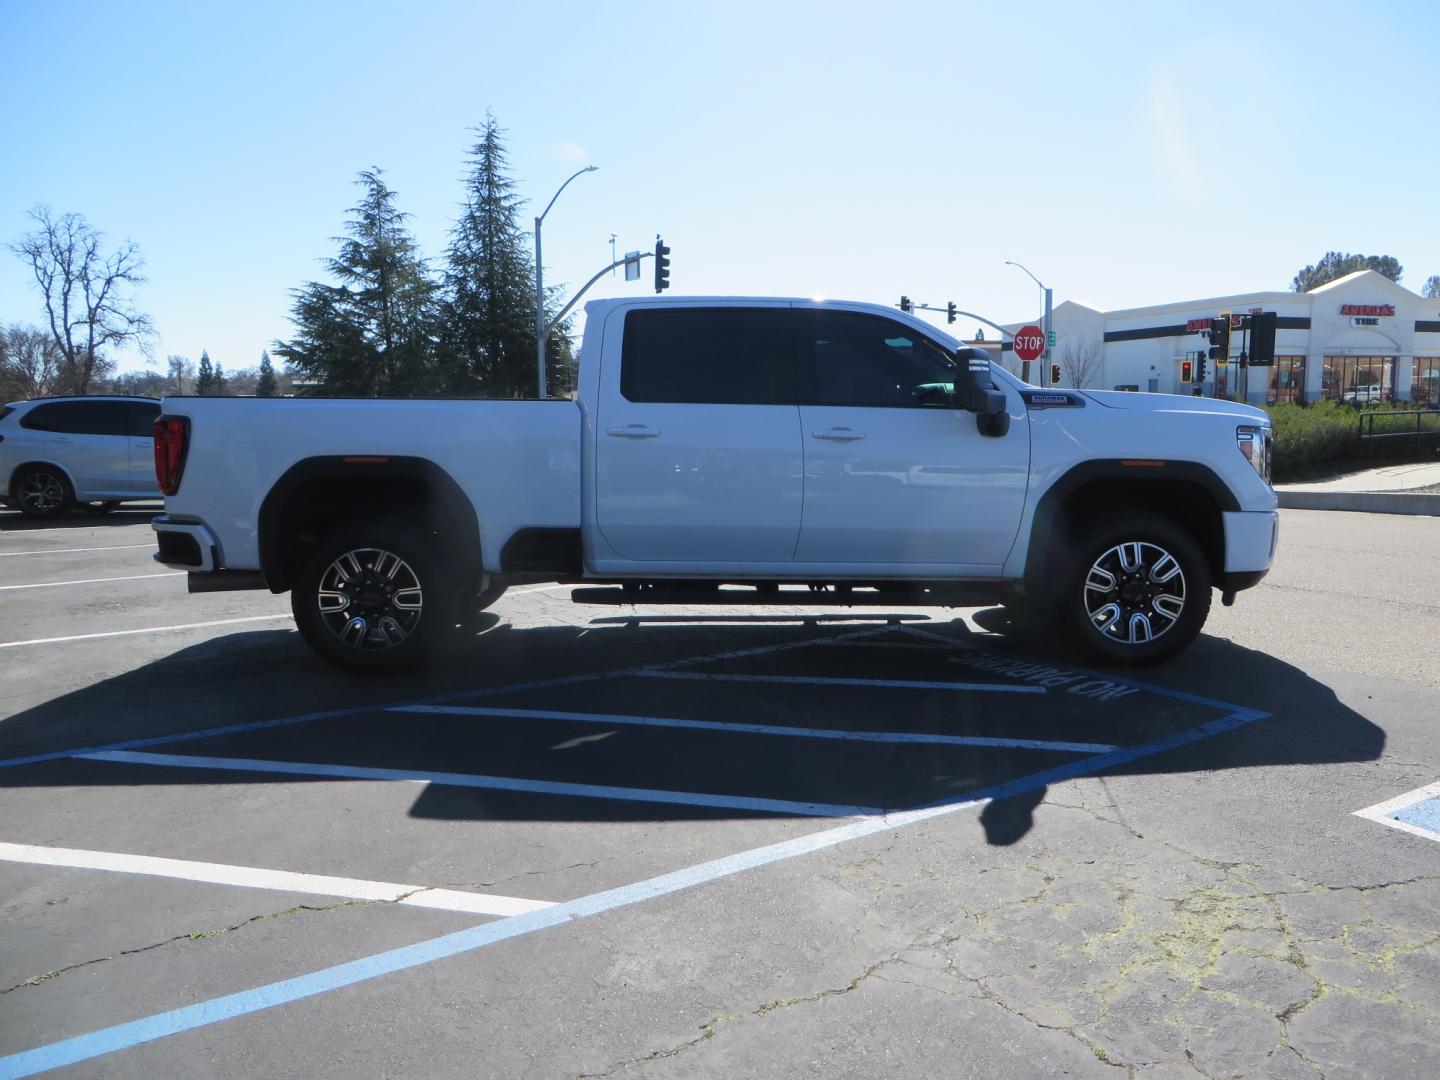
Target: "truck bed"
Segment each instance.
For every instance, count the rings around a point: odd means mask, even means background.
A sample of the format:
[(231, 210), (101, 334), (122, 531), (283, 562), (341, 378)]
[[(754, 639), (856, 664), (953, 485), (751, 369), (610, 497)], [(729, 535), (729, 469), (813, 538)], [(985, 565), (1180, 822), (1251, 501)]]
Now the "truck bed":
[(287, 470), (302, 460), (324, 457), (420, 457), (433, 462), (454, 478), (474, 506), (485, 508), (478, 524), (486, 566), (496, 559), (504, 540), (524, 528), (578, 528), (581, 514), (581, 412), (576, 402), (454, 399), (265, 399), (166, 397), (161, 415), (182, 416), (190, 420), (189, 454), (180, 490), (166, 501), (171, 518), (195, 517), (215, 529), (226, 568), (244, 570), (259, 568), (258, 526), (261, 502)]

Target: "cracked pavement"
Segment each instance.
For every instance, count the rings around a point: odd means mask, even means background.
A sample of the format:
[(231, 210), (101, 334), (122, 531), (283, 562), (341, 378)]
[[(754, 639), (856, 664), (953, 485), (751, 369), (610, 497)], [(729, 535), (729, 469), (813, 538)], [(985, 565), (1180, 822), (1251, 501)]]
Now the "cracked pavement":
[[(919, 871), (892, 848), (834, 867), (826, 877), (867, 911), (869, 935), (906, 933), (910, 939), (842, 985), (803, 992), (710, 1017), (693, 1037), (579, 1076), (760, 1075), (766, 1055), (800, 1068), (798, 1044), (809, 1046), (801, 1071), (810, 1076), (920, 1075), (915, 1066), (939, 1051), (932, 1033), (898, 1017), (943, 1013), (948, 1003), (976, 1025), (1021, 1023), (1044, 1035), (1052, 1056), (1016, 1069), (1014, 1075), (1119, 1075), (1139, 1077), (1413, 1077), (1431, 1074), (1440, 1050), (1440, 873), (1339, 885), (1312, 881), (1267, 867), (1205, 858), (1110, 821), (1087, 804), (1045, 803), (1034, 832), (1066, 833), (1067, 844), (1039, 841), (1000, 852), (1003, 862), (967, 877)], [(885, 1048), (883, 1068), (863, 1049), (871, 1042), (848, 1030), (848, 1015), (870, 1016), (891, 1015), (908, 1038)], [(991, 1058), (983, 1069), (953, 1061), (946, 1075), (998, 1076), (1005, 1066)], [(949, 907), (946, 918), (914, 927), (914, 911)], [(842, 1036), (818, 1048), (810, 1032)], [(1062, 1051), (1053, 1036), (1072, 1043)]]

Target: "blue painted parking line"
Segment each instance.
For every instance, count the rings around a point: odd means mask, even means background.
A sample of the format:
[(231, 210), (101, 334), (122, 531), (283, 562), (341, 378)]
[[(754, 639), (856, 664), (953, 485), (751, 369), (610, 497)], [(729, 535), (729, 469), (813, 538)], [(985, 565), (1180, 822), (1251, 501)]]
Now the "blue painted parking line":
[[(1139, 681), (1110, 672), (1101, 672), (1066, 664), (1063, 669), (1051, 668), (1047, 670), (1063, 671), (1086, 677), (1098, 683), (1128, 688), (1214, 709), (1227, 715), (1245, 715), (1253, 719), (1260, 719), (1268, 714), (1212, 698)], [(1032, 667), (1045, 667), (1015, 656), (1009, 656), (973, 642), (917, 627), (905, 625), (895, 628), (896, 632), (936, 642), (941, 642), (979, 657), (987, 658), (989, 669), (998, 674), (1006, 673), (1006, 664)]]
[(431, 783), (449, 786), (633, 802), (656, 803), (811, 817), (841, 817), (882, 814), (884, 809), (876, 807), (774, 799), (746, 796), (700, 793), (419, 770), (406, 770), (303, 762), (114, 751), (79, 755), (84, 760), (167, 767), (397, 782)]
[(1029, 694), (1045, 694), (1045, 686), (986, 683), (968, 683), (948, 681), (895, 680), (862, 678), (689, 672), (682, 672), (660, 669), (648, 669), (635, 673), (643, 677), (682, 680), (699, 680), (802, 685), (833, 685), (888, 689), (922, 689)]
[(463, 699), (516, 693), (630, 676), (645, 671), (783, 651), (894, 631), (894, 626), (870, 626), (853, 632), (688, 658), (663, 665), (646, 665), (595, 673), (587, 673), (452, 692), (384, 704), (369, 704), (265, 720), (44, 753), (0, 760), (0, 769), (43, 763), (114, 751), (131, 750), (227, 735), (248, 733), (317, 721), (371, 713), (402, 705), (439, 704)]
[(1440, 798), (1433, 798), (1412, 805), (1395, 812), (1393, 816), (1398, 820), (1427, 829), (1440, 836)]
[(1356, 815), (1404, 832), (1434, 841), (1440, 841), (1440, 782), (1410, 791), (1370, 807), (1355, 811)]
[(505, 718), (555, 720), (573, 722), (711, 731), (723, 733), (899, 744), (919, 744), (1018, 749), (1094, 754), (1109, 752), (1117, 748), (1108, 744), (904, 732), (812, 728), (751, 723), (534, 709), (428, 705), (392, 706), (387, 712)]
[[(1130, 747), (1091, 745), (1086, 757), (961, 796), (889, 815), (874, 808), (818, 804), (788, 804), (870, 816), (796, 839), (744, 852), (539, 911), (512, 917), (420, 943), (68, 1039), (0, 1059), (0, 1079), (29, 1076), (198, 1028), (485, 947), (489, 944), (666, 895), (748, 870), (1047, 786), (1213, 737), (1263, 718), (1267, 713), (1114, 676), (1080, 673), (1099, 680), (1213, 708), (1224, 715), (1161, 740)], [(57, 753), (0, 762), (0, 767), (68, 757), (153, 765), (335, 775), (391, 780), (402, 779), (445, 783), (462, 776), (467, 786), (531, 784), (502, 777), (466, 777), (462, 774), (418, 773), (299, 763), (138, 753), (134, 748), (268, 729), (315, 720), (380, 711), (387, 706), (368, 705)], [(732, 651), (667, 663), (456, 692), (389, 706), (396, 711), (418, 710), (444, 702), (648, 674), (702, 663), (842, 642), (895, 632), (900, 627), (869, 627), (850, 633)], [(1007, 658), (942, 634), (903, 628), (907, 631), (978, 656)], [(548, 793), (573, 794), (591, 786), (544, 783)], [(651, 792), (655, 796), (710, 799), (683, 792)], [(614, 788), (612, 797), (633, 797), (637, 789)], [(537, 710), (492, 710), (496, 715), (531, 714)], [(584, 714), (617, 724), (622, 719), (601, 714)], [(704, 721), (676, 721), (676, 726), (709, 725)], [(780, 803), (776, 800), (748, 799), (748, 803)], [(732, 796), (714, 796), (733, 806)], [(1044, 694), (1045, 687), (1025, 687)], [(988, 674), (1006, 675), (999, 667)]]
[(495, 943), (702, 885), (725, 877), (977, 806), (991, 800), (1023, 794), (1061, 780), (1128, 763), (1237, 729), (1270, 714), (1232, 706), (1224, 717), (1156, 742), (1118, 750), (1027, 776), (949, 802), (862, 820), (708, 862), (539, 911), (516, 916), (270, 984), (133, 1021), (0, 1058), (0, 1080), (17, 1080), (195, 1029), (479, 949)]

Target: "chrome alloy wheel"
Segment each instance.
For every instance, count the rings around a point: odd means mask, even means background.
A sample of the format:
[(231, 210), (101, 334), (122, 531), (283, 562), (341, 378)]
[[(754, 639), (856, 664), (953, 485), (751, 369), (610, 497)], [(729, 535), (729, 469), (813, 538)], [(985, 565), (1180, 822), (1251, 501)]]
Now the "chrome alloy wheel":
[(1129, 541), (1110, 548), (1094, 561), (1086, 576), (1083, 592), (1086, 612), (1095, 629), (1111, 640), (1126, 645), (1140, 645), (1161, 637), (1177, 623), (1184, 612), (1186, 600), (1186, 582), (1180, 563), (1164, 548), (1145, 541)]
[(43, 515), (53, 513), (63, 505), (65, 494), (64, 484), (54, 472), (40, 470), (27, 473), (17, 484), (16, 497), (22, 508), (28, 512), (37, 515)]
[(422, 616), (423, 596), (419, 578), (408, 564), (394, 553), (377, 548), (361, 548), (346, 552), (333, 561), (321, 577), (317, 594), (317, 604), (322, 621), (340, 642), (354, 649), (368, 651), (384, 650), (401, 644), (414, 633)]

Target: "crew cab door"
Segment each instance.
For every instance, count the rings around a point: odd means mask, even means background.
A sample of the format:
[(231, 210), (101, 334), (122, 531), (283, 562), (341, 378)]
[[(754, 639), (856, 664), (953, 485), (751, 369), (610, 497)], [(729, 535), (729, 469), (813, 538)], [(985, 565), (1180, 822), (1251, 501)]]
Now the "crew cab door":
[(818, 307), (797, 309), (797, 347), (806, 474), (803, 525), (796, 555), (797, 564), (870, 564), (879, 567), (945, 567), (956, 573), (998, 574), (1017, 535), (1028, 481), (1030, 440), (1027, 420), (1016, 393), (1009, 432), (997, 438), (980, 435), (974, 414), (955, 407), (949, 395), (958, 376), (950, 353), (906, 324), (869, 313)]
[(801, 445), (789, 306), (782, 303), (766, 304), (635, 308), (615, 315), (605, 331), (595, 437), (595, 513), (599, 533), (616, 555), (633, 562), (735, 564), (790, 562), (799, 533), (803, 490)]
[(75, 399), (43, 404), (31, 410), (21, 421), (23, 427), (42, 433), (37, 439), (40, 456), (63, 466), (70, 476), (78, 496), (83, 499), (128, 494), (131, 490), (130, 453), (128, 433), (128, 402)]

